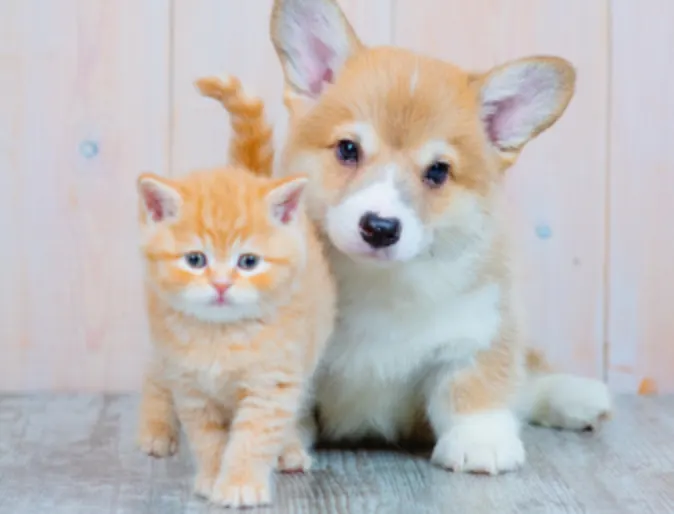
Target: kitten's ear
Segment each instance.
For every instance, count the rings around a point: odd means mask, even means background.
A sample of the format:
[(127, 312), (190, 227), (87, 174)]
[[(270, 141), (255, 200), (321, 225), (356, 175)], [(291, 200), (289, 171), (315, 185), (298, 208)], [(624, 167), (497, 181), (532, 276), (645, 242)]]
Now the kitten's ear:
[(282, 179), (276, 183), (266, 196), (266, 200), (269, 207), (270, 217), (274, 222), (282, 224), (290, 224), (296, 220), (300, 209), (308, 179), (301, 176), (296, 176)]
[(532, 57), (517, 60), (498, 66), (485, 74), (470, 76), (470, 80), (479, 90), (481, 117), (490, 142), (506, 161), (513, 161), (527, 142), (554, 124), (564, 112), (574, 93), (575, 85), (575, 70), (568, 61), (557, 57)]
[(282, 65), (287, 88), (309, 100), (317, 98), (329, 83), (333, 81), (340, 72), (347, 59), (363, 46), (335, 0), (274, 0), (270, 29), (272, 42)]
[(136, 180), (141, 202), (146, 218), (156, 223), (175, 219), (178, 215), (182, 201), (181, 195), (175, 186), (169, 180), (151, 173), (144, 173)]

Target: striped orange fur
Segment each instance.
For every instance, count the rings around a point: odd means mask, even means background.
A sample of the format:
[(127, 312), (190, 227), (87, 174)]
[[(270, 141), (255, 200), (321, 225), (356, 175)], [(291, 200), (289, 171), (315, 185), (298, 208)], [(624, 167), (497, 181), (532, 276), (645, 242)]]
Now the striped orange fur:
[[(266, 126), (262, 120), (244, 122), (241, 113), (232, 138), (240, 143), (233, 159), (238, 163), (217, 169), (195, 171), (174, 180), (145, 172), (137, 179), (141, 208), (142, 247), (146, 268), (145, 278), (153, 353), (145, 379), (140, 415), (139, 444), (146, 453), (162, 457), (177, 451), (179, 419), (198, 465), (194, 491), (218, 504), (236, 507), (270, 503), (272, 469), (303, 470), (310, 465), (308, 446), (311, 439), (310, 388), (313, 375), (333, 327), (335, 290), (319, 241), (302, 207), (305, 177), (271, 178), (260, 148), (268, 144), (269, 138), (247, 139), (253, 128)], [(222, 103), (231, 108), (239, 91)], [(257, 167), (254, 171), (241, 165), (242, 161)], [(260, 110), (250, 110), (254, 118)]]
[(232, 165), (242, 166), (253, 172), (266, 176), (272, 176), (274, 155), (272, 127), (268, 124), (264, 115), (264, 104), (261, 99), (247, 96), (238, 77), (228, 76), (223, 78), (215, 77), (205, 77), (196, 81), (196, 86), (203, 95), (219, 101), (231, 117), (232, 131), (232, 136), (229, 143), (229, 160)]

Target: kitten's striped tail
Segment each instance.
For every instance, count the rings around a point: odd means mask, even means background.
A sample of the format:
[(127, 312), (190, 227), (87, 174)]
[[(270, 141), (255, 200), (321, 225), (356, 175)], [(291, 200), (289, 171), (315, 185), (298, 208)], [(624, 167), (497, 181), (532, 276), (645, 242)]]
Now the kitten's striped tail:
[(266, 120), (264, 114), (264, 103), (260, 98), (247, 96), (242, 87), (239, 79), (231, 76), (221, 78), (215, 77), (202, 78), (196, 81), (196, 86), (203, 95), (218, 100), (230, 115), (232, 130), (229, 148), (229, 158), (231, 164), (244, 167), (256, 174), (264, 176), (272, 176), (274, 154), (273, 143), (273, 130)]

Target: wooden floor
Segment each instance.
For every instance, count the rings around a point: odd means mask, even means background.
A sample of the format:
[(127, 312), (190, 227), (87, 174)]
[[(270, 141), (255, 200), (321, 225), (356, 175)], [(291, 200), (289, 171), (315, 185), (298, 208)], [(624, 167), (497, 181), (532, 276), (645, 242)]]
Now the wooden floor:
[[(319, 450), (314, 470), (305, 476), (282, 476), (277, 479), (276, 506), (259, 511), (270, 513), (461, 513), (578, 513), (637, 514), (674, 512), (674, 397), (656, 398), (619, 398), (615, 419), (596, 434), (563, 432), (527, 427), (523, 433), (528, 452), (528, 465), (520, 472), (498, 477), (455, 475), (430, 466), (426, 454), (387, 450)], [(0, 397), (0, 514), (196, 513), (225, 511), (191, 496), (192, 467), (185, 443), (178, 457), (166, 460), (153, 460), (137, 452), (133, 444), (137, 403), (136, 396), (8, 396)]]

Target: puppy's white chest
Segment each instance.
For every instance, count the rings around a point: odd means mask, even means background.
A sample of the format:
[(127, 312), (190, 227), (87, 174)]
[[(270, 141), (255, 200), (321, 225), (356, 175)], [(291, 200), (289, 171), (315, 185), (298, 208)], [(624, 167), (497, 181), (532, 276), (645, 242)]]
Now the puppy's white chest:
[(431, 376), (438, 367), (449, 369), (466, 365), (479, 350), (489, 346), (496, 336), (500, 325), (500, 290), (495, 283), (465, 294), (457, 294), (454, 276), (431, 276), (421, 267), (415, 269), (410, 265), (405, 270), (405, 275), (364, 273), (359, 275), (339, 273), (340, 285), (340, 318), (325, 360), (325, 372), (319, 380), (318, 399), (327, 429), (339, 437), (374, 432), (389, 438), (409, 431), (423, 410)]

